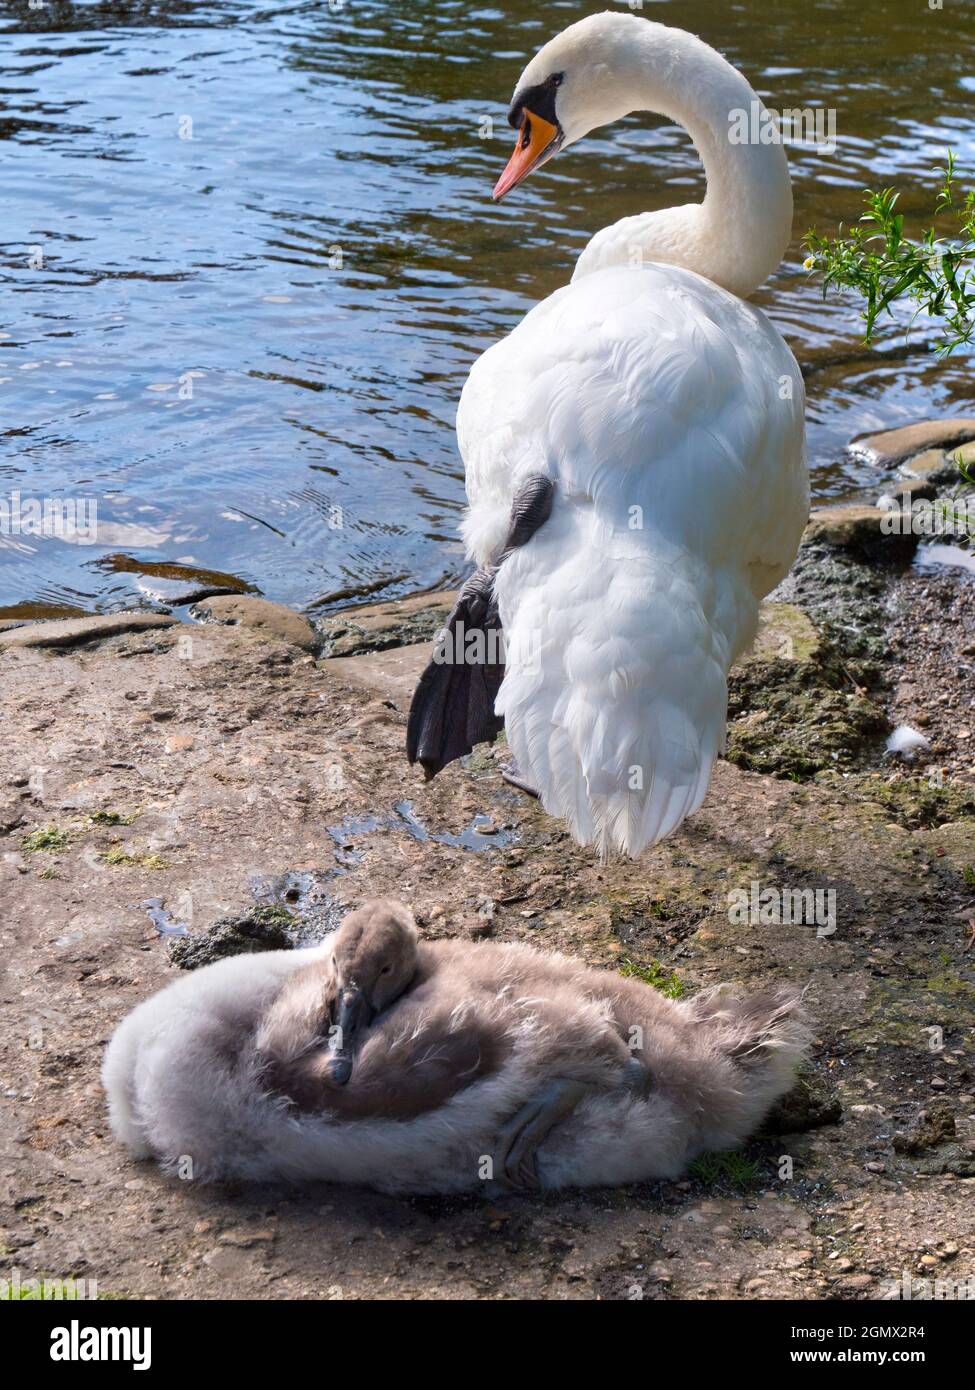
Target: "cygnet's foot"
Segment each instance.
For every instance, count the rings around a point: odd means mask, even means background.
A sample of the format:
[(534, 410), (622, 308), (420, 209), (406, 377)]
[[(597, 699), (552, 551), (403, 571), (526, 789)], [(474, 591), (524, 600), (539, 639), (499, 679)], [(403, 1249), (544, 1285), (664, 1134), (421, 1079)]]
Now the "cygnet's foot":
[(587, 1083), (566, 1079), (557, 1079), (552, 1082), (536, 1097), (526, 1103), (500, 1131), (498, 1152), (501, 1170), (498, 1180), (511, 1189), (524, 1191), (537, 1189), (539, 1185), (536, 1164), (536, 1151), (553, 1127), (573, 1111), (579, 1102), (595, 1089)]
[(536, 788), (523, 778), (516, 764), (512, 762), (502, 769), (501, 774), (504, 781), (538, 800), (540, 795)]
[(632, 1056), (623, 1069), (623, 1076), (620, 1089), (644, 1099), (652, 1089), (653, 1081), (651, 1073), (637, 1057)]

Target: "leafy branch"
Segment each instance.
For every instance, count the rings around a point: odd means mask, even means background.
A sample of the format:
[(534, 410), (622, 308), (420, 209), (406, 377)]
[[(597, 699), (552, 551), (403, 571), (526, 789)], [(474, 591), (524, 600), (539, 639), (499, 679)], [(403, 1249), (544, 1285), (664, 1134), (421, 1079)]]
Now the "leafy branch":
[(935, 218), (952, 218), (958, 229), (949, 236), (938, 235), (931, 225), (916, 242), (903, 234), (904, 216), (896, 210), (899, 196), (895, 189), (865, 190), (866, 211), (845, 236), (842, 224), (834, 240), (810, 231), (803, 240), (810, 253), (804, 263), (806, 270), (822, 272), (824, 299), (831, 285), (854, 290), (863, 298), (864, 341), (871, 345), (879, 318), (885, 314), (893, 316), (893, 305), (906, 299), (916, 304), (916, 313), (925, 312), (945, 325), (936, 352), (942, 357), (975, 340), (975, 189), (962, 196), (956, 188), (954, 155), (948, 152), (946, 167), (935, 170), (941, 179), (934, 214)]

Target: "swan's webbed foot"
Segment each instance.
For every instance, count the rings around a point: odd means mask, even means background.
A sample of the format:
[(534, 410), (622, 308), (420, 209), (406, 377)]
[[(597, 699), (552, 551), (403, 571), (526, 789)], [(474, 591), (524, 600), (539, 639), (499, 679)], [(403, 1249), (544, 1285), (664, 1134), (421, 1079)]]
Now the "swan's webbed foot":
[(596, 1088), (587, 1083), (565, 1079), (553, 1080), (538, 1096), (525, 1104), (499, 1132), (499, 1153), (501, 1172), (498, 1180), (511, 1189), (524, 1191), (537, 1189), (539, 1185), (536, 1164), (536, 1151), (553, 1127), (573, 1111), (580, 1101)]
[(501, 770), (502, 779), (510, 785), (524, 792), (535, 799), (539, 799), (540, 793), (532, 784), (523, 778), (516, 764), (512, 762)]
[[(407, 754), (410, 764), (420, 763), (428, 781), (450, 762), (472, 751), (476, 743), (492, 741), (503, 728), (503, 719), (493, 711), (504, 674), (504, 650), (500, 640), (502, 626), (494, 590), (499, 569), (514, 551), (528, 543), (551, 514), (555, 490), (554, 482), (544, 474), (531, 474), (521, 483), (512, 500), (509, 529), (502, 547), (463, 584), (432, 657), (421, 677), (412, 700), (407, 727)], [(468, 651), (470, 635), (481, 636), (483, 650)]]

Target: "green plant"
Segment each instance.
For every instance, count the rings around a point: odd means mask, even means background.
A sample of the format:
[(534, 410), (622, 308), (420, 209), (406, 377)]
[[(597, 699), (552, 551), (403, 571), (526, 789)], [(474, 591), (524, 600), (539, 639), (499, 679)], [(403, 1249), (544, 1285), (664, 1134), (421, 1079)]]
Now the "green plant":
[(136, 818), (136, 814), (127, 814), (114, 811), (98, 810), (89, 815), (89, 822), (93, 825), (103, 825), (114, 826), (131, 824)]
[(723, 1179), (738, 1187), (746, 1187), (757, 1181), (760, 1171), (757, 1163), (749, 1159), (740, 1151), (726, 1151), (715, 1153), (704, 1153), (689, 1166), (689, 1173), (701, 1181), (710, 1184)]
[(625, 958), (619, 966), (619, 973), (626, 978), (636, 978), (657, 989), (667, 997), (676, 999), (682, 997), (685, 987), (675, 972), (667, 973), (656, 959), (644, 966)]
[(975, 189), (963, 195), (956, 188), (954, 155), (949, 151), (945, 166), (934, 171), (941, 177), (933, 217), (952, 221), (951, 234), (940, 236), (933, 225), (924, 230), (918, 241), (904, 235), (904, 215), (896, 210), (900, 195), (892, 188), (864, 191), (867, 209), (846, 235), (842, 226), (834, 239), (810, 231), (804, 239), (810, 253), (805, 262), (806, 270), (822, 272), (824, 297), (832, 285), (853, 290), (863, 298), (864, 340), (870, 345), (880, 316), (892, 313), (894, 304), (906, 299), (922, 311), (941, 321), (944, 327), (936, 352), (943, 357), (975, 337)]
[(41, 851), (57, 851), (65, 849), (69, 842), (68, 833), (59, 827), (53, 825), (39, 829), (28, 834), (23, 837), (21, 843), (25, 852), (30, 853)]

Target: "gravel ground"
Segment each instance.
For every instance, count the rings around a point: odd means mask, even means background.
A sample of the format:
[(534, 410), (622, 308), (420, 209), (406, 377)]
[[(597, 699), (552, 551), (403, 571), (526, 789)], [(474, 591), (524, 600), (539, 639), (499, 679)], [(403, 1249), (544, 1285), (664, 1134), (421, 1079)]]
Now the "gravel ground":
[[(87, 1276), (106, 1294), (159, 1298), (860, 1298), (880, 1296), (891, 1279), (966, 1278), (975, 1272), (975, 821), (968, 815), (893, 812), (882, 788), (897, 778), (878, 748), (872, 767), (800, 782), (719, 765), (706, 805), (678, 834), (634, 863), (600, 866), (535, 805), (500, 781), (497, 750), (482, 751), (426, 786), (402, 757), (407, 696), (425, 654), (422, 644), (318, 662), (292, 626), (280, 641), (266, 609), (259, 626), (160, 627), (45, 648), (0, 639), (0, 692), (7, 734), (0, 749), (0, 874), (3, 1034), (0, 1040), (0, 1262), (5, 1276)], [(726, 979), (753, 986), (789, 980), (804, 988), (816, 1029), (811, 1084), (839, 1099), (840, 1119), (815, 1127), (800, 1113), (794, 1132), (755, 1139), (738, 1165), (719, 1164), (679, 1182), (498, 1201), (393, 1198), (325, 1185), (194, 1188), (129, 1160), (109, 1134), (98, 1073), (104, 1045), (124, 1013), (175, 976), (162, 929), (181, 922), (199, 935), (221, 917), (279, 901), (293, 912), (295, 938), (313, 939), (362, 898), (389, 891), (410, 901), (427, 936), (486, 935), (570, 952), (609, 970), (627, 961), (677, 977), (687, 992)], [(972, 775), (971, 593), (956, 580), (907, 576), (891, 604), (899, 672), (892, 715), (925, 724), (949, 783)], [(823, 938), (810, 926), (743, 925), (729, 920), (728, 891), (754, 882), (835, 890), (838, 930)], [(957, 1132), (903, 1149), (893, 1144), (937, 1099), (946, 1102)], [(926, 795), (925, 773), (908, 776), (908, 791)]]

